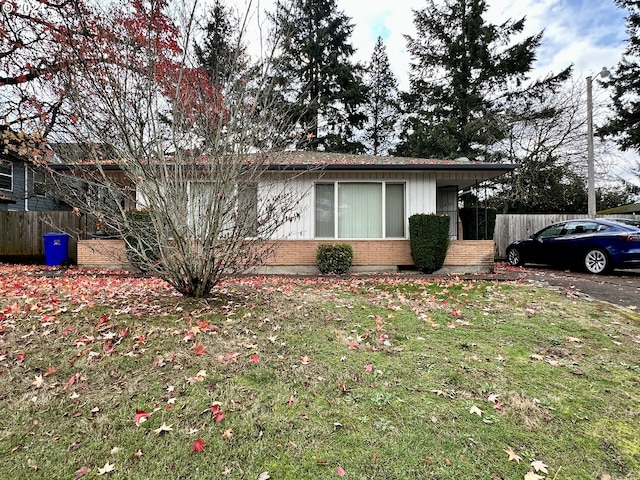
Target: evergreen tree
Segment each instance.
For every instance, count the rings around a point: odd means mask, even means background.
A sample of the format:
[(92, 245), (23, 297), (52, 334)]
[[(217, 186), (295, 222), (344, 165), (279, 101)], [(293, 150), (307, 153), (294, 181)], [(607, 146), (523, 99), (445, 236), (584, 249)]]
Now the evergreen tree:
[(416, 38), (407, 37), (409, 51), (412, 57), (409, 93), (402, 96), (408, 115), (395, 153), (402, 156), (443, 157), (464, 157), (489, 159), (492, 145), (505, 137), (507, 129), (501, 116), (501, 107), (507, 104), (506, 97), (509, 92), (522, 88), (535, 60), (535, 53), (541, 42), (542, 33), (527, 37), (518, 43), (513, 43), (512, 38), (521, 34), (524, 28), (524, 18), (516, 21), (509, 20), (499, 25), (488, 23), (483, 17), (487, 10), (486, 0), (447, 0), (443, 2), (428, 0), (426, 8), (414, 12), (414, 22), (417, 32)]
[(368, 90), (368, 95), (364, 107), (364, 112), (367, 117), (367, 121), (365, 125), (365, 138), (368, 151), (374, 155), (386, 154), (392, 145), (395, 134), (395, 127), (398, 121), (399, 110), (398, 99), (398, 81), (391, 70), (385, 46), (381, 37), (378, 37), (370, 62), (367, 66), (365, 84)]
[(231, 10), (224, 4), (224, 0), (215, 0), (210, 9), (206, 23), (202, 28), (204, 36), (202, 44), (195, 43), (194, 48), (196, 56), (199, 62), (206, 70), (214, 85), (223, 86), (234, 79), (230, 78), (230, 74), (238, 75), (246, 66), (248, 62), (245, 48), (238, 40), (241, 33), (233, 21)]
[(355, 49), (348, 41), (354, 27), (348, 17), (337, 9), (336, 0), (293, 0), (291, 8), (286, 8), (279, 2), (274, 20), (276, 27), (289, 41), (282, 45), (276, 68), (276, 75), (284, 100), (289, 103), (294, 116), (299, 122), (299, 140), (296, 147), (305, 149), (355, 153), (363, 150), (362, 144), (354, 139), (356, 129), (362, 127), (363, 117), (360, 107), (364, 100), (365, 90), (361, 77), (362, 67), (350, 61)]
[(626, 30), (628, 37), (626, 49), (611, 78), (606, 82), (607, 86), (613, 89), (612, 99), (615, 116), (603, 127), (599, 131), (600, 135), (614, 136), (620, 147), (624, 150), (632, 149), (640, 152), (640, 105), (637, 100), (640, 93), (640, 0), (614, 0), (618, 7), (627, 9), (629, 13), (626, 19)]

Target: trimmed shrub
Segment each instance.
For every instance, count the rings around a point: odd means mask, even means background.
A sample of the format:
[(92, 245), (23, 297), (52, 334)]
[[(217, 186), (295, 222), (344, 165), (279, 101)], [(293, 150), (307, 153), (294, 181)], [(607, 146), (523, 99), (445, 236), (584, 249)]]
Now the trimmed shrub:
[(449, 229), (450, 223), (448, 215), (422, 214), (414, 214), (409, 219), (409, 224), (411, 252), (416, 268), (425, 273), (431, 273), (441, 268), (444, 262), (449, 244)]
[(338, 274), (343, 274), (347, 272), (352, 265), (353, 257), (353, 249), (351, 245), (347, 244), (319, 244), (317, 250), (316, 263), (321, 273), (325, 274), (329, 273)]

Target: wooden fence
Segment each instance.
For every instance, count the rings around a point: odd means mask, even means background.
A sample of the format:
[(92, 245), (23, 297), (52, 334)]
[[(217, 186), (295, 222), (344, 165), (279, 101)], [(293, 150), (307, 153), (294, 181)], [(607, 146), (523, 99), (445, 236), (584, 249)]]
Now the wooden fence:
[[(34, 261), (44, 258), (43, 234), (50, 232), (62, 232), (72, 233), (69, 243), (69, 254), (72, 261), (77, 261), (77, 238), (87, 238), (87, 234), (93, 231), (86, 223), (86, 217), (79, 218), (70, 211), (34, 212), (17, 211), (19, 212), (0, 212), (0, 261), (11, 259), (18, 260)], [(552, 223), (571, 219), (584, 218), (584, 215), (574, 215), (558, 214), (554, 215), (510, 214), (498, 214), (494, 234), (495, 258), (499, 260), (506, 258), (506, 247), (514, 240), (525, 238), (546, 226)], [(639, 217), (631, 215), (602, 216), (602, 217), (633, 218)]]
[[(574, 219), (579, 219), (586, 218), (584, 214), (497, 214), (496, 223), (494, 233), (495, 258), (501, 260), (506, 258), (506, 249), (509, 244), (516, 240), (526, 238), (548, 225), (557, 222)], [(629, 215), (603, 215), (598, 218), (632, 218), (639, 219), (639, 216)]]
[(77, 243), (76, 239), (83, 226), (83, 221), (70, 211), (29, 212), (21, 211), (6, 211), (0, 213), (0, 260), (14, 260), (35, 261), (44, 258), (43, 234), (51, 232), (61, 232), (72, 233), (69, 240), (69, 255), (72, 260), (76, 260)]

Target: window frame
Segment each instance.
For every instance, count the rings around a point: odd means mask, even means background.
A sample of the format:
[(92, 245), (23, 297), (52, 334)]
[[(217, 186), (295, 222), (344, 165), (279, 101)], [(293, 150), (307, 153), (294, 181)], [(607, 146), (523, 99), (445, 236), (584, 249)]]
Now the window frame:
[[(320, 240), (334, 240), (338, 241), (355, 240), (405, 240), (408, 238), (407, 225), (407, 181), (402, 179), (386, 180), (356, 179), (344, 179), (340, 180), (318, 180), (314, 182), (313, 197), (313, 238)], [(339, 229), (339, 184), (355, 184), (357, 183), (381, 185), (382, 192), (381, 197), (380, 213), (381, 217), (381, 236), (375, 237), (341, 237)], [(317, 185), (333, 185), (333, 236), (318, 236), (317, 233), (318, 228), (317, 221)], [(402, 185), (402, 203), (403, 215), (402, 224), (403, 236), (387, 236), (387, 185)]]
[(43, 198), (47, 198), (47, 185), (45, 175), (41, 172), (31, 169), (33, 184), (33, 192), (36, 197)]
[(5, 177), (9, 179), (9, 188), (4, 188), (0, 186), (0, 190), (6, 191), (13, 192), (14, 182), (14, 167), (13, 162), (12, 162), (5, 160), (0, 159), (0, 165), (6, 165), (10, 168), (10, 172), (9, 174), (1, 172), (0, 173), (0, 177)]

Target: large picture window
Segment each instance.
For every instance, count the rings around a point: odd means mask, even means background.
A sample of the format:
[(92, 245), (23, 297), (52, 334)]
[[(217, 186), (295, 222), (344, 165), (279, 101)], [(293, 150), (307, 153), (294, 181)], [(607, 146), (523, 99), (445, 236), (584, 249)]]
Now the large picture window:
[(375, 182), (334, 182), (332, 183), (317, 183), (315, 187), (315, 237), (320, 238), (405, 238), (405, 183)]
[(13, 191), (13, 165), (11, 162), (0, 160), (0, 189), (4, 190)]

